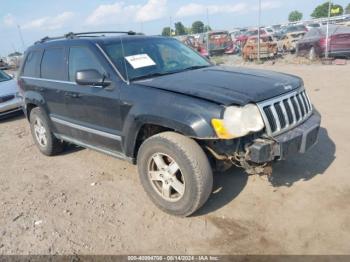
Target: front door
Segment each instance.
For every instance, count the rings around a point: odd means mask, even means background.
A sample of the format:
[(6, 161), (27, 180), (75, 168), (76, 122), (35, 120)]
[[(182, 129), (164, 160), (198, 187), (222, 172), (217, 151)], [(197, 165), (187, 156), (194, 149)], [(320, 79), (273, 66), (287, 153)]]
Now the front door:
[[(104, 62), (104, 57), (97, 54), (91, 51), (90, 47), (84, 46), (71, 46), (68, 55), (68, 68), (69, 81), (74, 83), (66, 94), (66, 107), (73, 117), (72, 122), (72, 138), (76, 139), (102, 150), (108, 150), (114, 152), (121, 152), (121, 126), (119, 97), (120, 93), (120, 86), (118, 81), (115, 77), (108, 63)], [(107, 87), (82, 86), (75, 83), (75, 77), (77, 71), (93, 69), (100, 73), (108, 75), (112, 78), (112, 84)]]

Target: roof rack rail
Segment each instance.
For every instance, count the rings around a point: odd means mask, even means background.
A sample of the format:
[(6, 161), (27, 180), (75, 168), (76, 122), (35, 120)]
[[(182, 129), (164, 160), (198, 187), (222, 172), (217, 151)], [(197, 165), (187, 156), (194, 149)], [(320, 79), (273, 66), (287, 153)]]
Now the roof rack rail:
[(124, 34), (131, 35), (135, 35), (139, 34), (133, 31), (96, 31), (94, 32), (82, 32), (76, 33), (70, 32), (62, 36), (54, 37), (49, 37), (47, 36), (36, 42), (35, 43), (35, 44), (42, 43), (55, 40), (64, 39), (75, 39), (81, 37), (86, 37), (90, 35), (95, 35), (94, 37), (100, 36), (104, 36), (106, 34)]
[(100, 34), (123, 34), (132, 35), (136, 35), (137, 33), (133, 31), (97, 31), (95, 32), (86, 32), (78, 33), (74, 33), (74, 35), (78, 36), (83, 35)]

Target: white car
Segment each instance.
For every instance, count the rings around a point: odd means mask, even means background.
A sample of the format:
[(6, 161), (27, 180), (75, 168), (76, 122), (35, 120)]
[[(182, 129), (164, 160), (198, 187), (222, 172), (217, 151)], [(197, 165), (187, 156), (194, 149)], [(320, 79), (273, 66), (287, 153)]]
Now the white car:
[(0, 118), (2, 117), (22, 110), (22, 100), (20, 96), (19, 97), (17, 82), (13, 77), (5, 73), (4, 71), (0, 70)]
[(319, 23), (309, 23), (311, 24), (307, 24), (306, 27), (309, 31), (310, 30), (314, 28), (319, 28), (323, 26)]

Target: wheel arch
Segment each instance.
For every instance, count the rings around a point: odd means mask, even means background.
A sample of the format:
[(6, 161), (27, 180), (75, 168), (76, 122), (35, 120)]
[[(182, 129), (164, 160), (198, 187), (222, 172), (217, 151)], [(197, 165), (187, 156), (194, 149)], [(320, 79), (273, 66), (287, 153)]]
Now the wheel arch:
[(190, 126), (186, 124), (177, 121), (156, 116), (143, 116), (135, 122), (134, 127), (129, 129), (134, 131), (129, 133), (124, 142), (124, 146), (126, 155), (136, 159), (138, 150), (144, 141), (148, 138), (152, 136), (164, 132), (171, 131), (186, 136), (193, 137), (197, 136), (195, 130)]
[(31, 91), (27, 91), (24, 95), (24, 113), (25, 113), (28, 120), (29, 120), (30, 114), (30, 112), (34, 109), (32, 108), (40, 107), (44, 110), (46, 111), (44, 99), (39, 93)]

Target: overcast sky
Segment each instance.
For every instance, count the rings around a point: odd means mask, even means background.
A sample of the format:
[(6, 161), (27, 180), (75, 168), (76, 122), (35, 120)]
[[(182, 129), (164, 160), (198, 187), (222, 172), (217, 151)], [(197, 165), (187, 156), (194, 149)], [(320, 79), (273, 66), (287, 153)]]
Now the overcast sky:
[[(53, 36), (71, 32), (99, 30), (129, 30), (142, 31), (147, 34), (159, 34), (164, 26), (168, 26), (171, 22), (182, 21), (187, 27), (195, 20), (202, 20), (206, 23), (206, 10), (209, 9), (209, 21), (212, 29), (231, 29), (238, 26), (253, 26), (257, 24), (257, 10), (258, 0), (147, 0), (126, 0), (122, 1), (110, 0), (29, 0), (25, 1), (13, 0), (0, 0), (0, 57), (16, 50), (23, 51), (17, 26), (21, 27), (26, 48), (35, 41), (47, 35)], [(266, 25), (285, 22), (290, 11), (297, 9), (304, 13), (304, 18), (308, 18), (316, 5), (325, 2), (324, 0), (262, 0), (262, 23)], [(338, 0), (334, 2), (346, 6), (350, 0)]]

